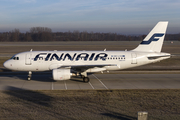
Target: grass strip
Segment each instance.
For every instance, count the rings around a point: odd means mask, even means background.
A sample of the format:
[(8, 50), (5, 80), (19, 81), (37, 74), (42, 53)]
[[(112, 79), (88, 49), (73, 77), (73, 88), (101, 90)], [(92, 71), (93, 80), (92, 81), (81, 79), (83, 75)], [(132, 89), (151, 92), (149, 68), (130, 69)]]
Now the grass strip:
[(82, 120), (87, 119), (114, 119), (133, 120), (137, 120), (137, 111), (148, 111), (148, 120), (159, 120), (180, 119), (180, 89), (165, 89), (139, 90), (133, 89), (135, 90), (59, 90), (47, 91), (49, 90), (41, 91), (36, 91), (24, 90), (14, 87), (9, 87), (9, 89), (17, 89), (15, 90), (0, 91), (0, 119), (9, 119), (7, 120), (14, 119), (78, 119)]

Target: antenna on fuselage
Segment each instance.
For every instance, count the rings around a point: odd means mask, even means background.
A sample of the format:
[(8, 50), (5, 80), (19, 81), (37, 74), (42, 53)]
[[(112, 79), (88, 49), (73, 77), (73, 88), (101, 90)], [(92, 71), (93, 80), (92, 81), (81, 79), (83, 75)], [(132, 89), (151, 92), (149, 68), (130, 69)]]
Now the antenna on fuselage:
[(103, 50), (106, 51), (106, 48)]
[(32, 49), (29, 51), (32, 52), (34, 50)]

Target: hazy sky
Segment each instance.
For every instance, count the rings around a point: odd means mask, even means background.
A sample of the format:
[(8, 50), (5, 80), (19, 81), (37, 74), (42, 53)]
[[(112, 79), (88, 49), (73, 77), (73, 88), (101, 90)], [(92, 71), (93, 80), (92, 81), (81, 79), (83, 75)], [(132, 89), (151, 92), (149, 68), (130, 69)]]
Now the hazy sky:
[(147, 34), (155, 25), (159, 21), (169, 21), (169, 24), (167, 32), (170, 33), (180, 33), (180, 0), (0, 0), (0, 32), (4, 32), (13, 30), (14, 28), (18, 28), (22, 32), (29, 31), (29, 28), (34, 27), (47, 27), (51, 28), (53, 32), (60, 31), (73, 31), (75, 30), (92, 32), (108, 32), (126, 34)]

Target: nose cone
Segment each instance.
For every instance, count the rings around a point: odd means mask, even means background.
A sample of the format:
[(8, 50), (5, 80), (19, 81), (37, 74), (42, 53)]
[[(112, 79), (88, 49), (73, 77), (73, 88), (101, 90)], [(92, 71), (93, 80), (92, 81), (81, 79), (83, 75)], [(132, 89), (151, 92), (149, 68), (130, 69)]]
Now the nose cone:
[(6, 69), (10, 69), (10, 65), (9, 60), (7, 62), (6, 60), (3, 64), (3, 65)]
[(7, 61), (3, 63), (3, 65), (6, 69), (7, 68)]

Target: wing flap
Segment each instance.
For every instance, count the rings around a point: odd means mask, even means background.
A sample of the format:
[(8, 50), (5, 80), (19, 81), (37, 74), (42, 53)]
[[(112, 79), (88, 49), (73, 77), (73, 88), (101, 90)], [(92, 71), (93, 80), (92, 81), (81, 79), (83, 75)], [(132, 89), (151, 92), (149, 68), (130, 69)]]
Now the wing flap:
[(87, 65), (66, 65), (58, 64), (54, 64), (50, 66), (50, 70), (57, 69), (66, 68), (70, 68), (75, 71), (82, 72), (83, 72), (89, 69), (93, 68), (97, 68), (101, 69), (106, 66), (117, 66), (117, 64), (101, 64)]
[(98, 67), (111, 66), (118, 66), (115, 64), (99, 64), (95, 65), (63, 65), (59, 68), (69, 67), (74, 68), (78, 67), (82, 67), (87, 68), (85, 67), (89, 68)]

